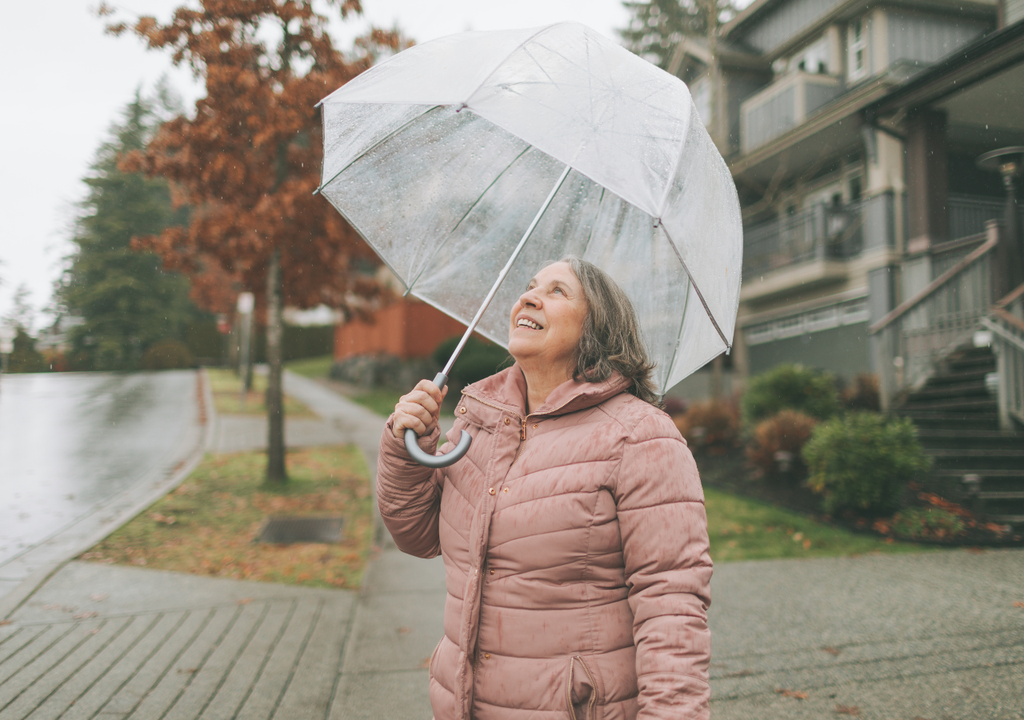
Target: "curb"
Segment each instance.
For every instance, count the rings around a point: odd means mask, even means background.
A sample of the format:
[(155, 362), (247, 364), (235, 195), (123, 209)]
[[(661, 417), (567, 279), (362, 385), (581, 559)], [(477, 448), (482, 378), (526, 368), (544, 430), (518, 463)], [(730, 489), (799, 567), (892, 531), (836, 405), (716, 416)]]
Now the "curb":
[[(127, 510), (118, 521), (89, 536), (72, 550), (65, 559), (47, 564), (31, 573), (12, 591), (0, 599), (0, 620), (6, 620), (15, 612), (51, 577), (75, 557), (107, 537), (183, 482), (199, 464), (212, 444), (215, 437), (215, 429), (218, 420), (213, 402), (212, 390), (204, 368), (199, 368), (196, 377), (202, 388), (202, 405), (199, 409), (200, 420), (205, 416), (205, 426), (196, 447), (179, 468)], [(134, 488), (127, 488), (120, 495), (129, 494)]]

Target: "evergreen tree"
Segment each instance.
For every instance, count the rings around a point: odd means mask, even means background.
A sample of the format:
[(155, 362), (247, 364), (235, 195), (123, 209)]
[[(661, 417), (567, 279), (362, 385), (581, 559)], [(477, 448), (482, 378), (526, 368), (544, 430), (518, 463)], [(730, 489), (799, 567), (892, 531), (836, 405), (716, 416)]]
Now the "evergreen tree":
[(187, 210), (174, 210), (167, 181), (121, 170), (118, 163), (127, 153), (144, 149), (160, 123), (154, 104), (137, 94), (125, 109), (121, 121), (112, 128), (110, 139), (100, 146), (89, 176), (83, 180), (89, 188), (72, 242), (77, 246), (57, 293), (69, 313), (85, 320), (71, 331), (71, 361), (74, 369), (129, 370), (137, 368), (144, 353), (153, 344), (166, 338), (184, 339), (187, 328), (201, 316), (189, 298), (189, 283), (185, 277), (162, 270), (162, 261), (155, 253), (132, 250), (131, 241), (136, 236), (155, 234), (172, 225), (188, 224)]
[(735, 8), (732, 0), (626, 0), (622, 3), (630, 13), (631, 18), (626, 28), (619, 33), (628, 49), (664, 69), (670, 69), (677, 46), (685, 36), (710, 38), (717, 32), (719, 25), (733, 13)]
[(19, 325), (13, 340), (13, 350), (8, 360), (7, 371), (11, 373), (27, 373), (42, 372), (47, 369), (46, 363), (43, 357), (35, 348), (35, 341), (24, 328)]

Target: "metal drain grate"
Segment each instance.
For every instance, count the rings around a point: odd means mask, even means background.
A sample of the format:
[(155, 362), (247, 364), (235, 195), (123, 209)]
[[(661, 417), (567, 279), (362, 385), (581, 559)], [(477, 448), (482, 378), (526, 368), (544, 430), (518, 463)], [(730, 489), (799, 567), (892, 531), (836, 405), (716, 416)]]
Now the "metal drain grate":
[(278, 516), (268, 518), (257, 539), (258, 542), (278, 544), (309, 543), (335, 543), (340, 542), (343, 522), (343, 517), (306, 517)]

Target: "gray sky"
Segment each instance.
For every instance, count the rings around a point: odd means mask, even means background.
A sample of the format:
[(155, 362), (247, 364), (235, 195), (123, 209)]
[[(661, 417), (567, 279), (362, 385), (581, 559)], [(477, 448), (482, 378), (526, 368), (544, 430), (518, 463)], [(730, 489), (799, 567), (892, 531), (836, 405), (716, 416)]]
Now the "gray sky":
[[(11, 309), (14, 291), (22, 282), (28, 285), (37, 312), (47, 305), (70, 248), (67, 238), (85, 188), (81, 181), (113, 122), (140, 86), (147, 93), (165, 73), (189, 104), (202, 92), (187, 71), (174, 69), (164, 54), (145, 51), (134, 37), (115, 38), (104, 34), (104, 24), (93, 12), (99, 0), (50, 0), (38, 3), (13, 3), (6, 10), (7, 27), (13, 30), (0, 45), (0, 66), (7, 67), (4, 110), (0, 115), (0, 161), (5, 172), (0, 177), (0, 317)], [(389, 0), (363, 0), (365, 16), (337, 25), (335, 36), (343, 49), (371, 23), (387, 27), (396, 24), (418, 43), (465, 30), (486, 30), (536, 26), (564, 20), (577, 20), (614, 39), (628, 16), (619, 0)], [(124, 17), (149, 14), (166, 21), (183, 0), (123, 0), (113, 3)], [(37, 314), (36, 331), (44, 320)]]

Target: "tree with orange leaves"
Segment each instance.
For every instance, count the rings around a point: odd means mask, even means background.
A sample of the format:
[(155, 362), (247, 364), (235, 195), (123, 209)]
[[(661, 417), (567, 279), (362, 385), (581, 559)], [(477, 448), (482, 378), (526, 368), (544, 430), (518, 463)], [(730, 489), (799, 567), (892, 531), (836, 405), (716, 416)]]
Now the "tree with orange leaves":
[[(365, 297), (378, 291), (367, 269), (377, 264), (373, 252), (330, 206), (312, 193), (318, 185), (322, 148), (322, 130), (315, 103), (370, 66), (378, 55), (406, 45), (397, 31), (375, 30), (357, 42), (356, 55), (348, 58), (336, 50), (327, 30), (328, 18), (313, 5), (340, 12), (343, 18), (362, 11), (358, 0), (200, 0), (199, 9), (180, 7), (166, 25), (148, 16), (107, 26), (111, 34), (134, 32), (152, 49), (169, 51), (175, 65), (186, 65), (205, 82), (206, 96), (197, 102), (194, 117), (180, 116), (164, 124), (148, 147), (126, 159), (126, 168), (168, 178), (175, 202), (192, 207), (189, 227), (170, 227), (158, 236), (136, 239), (136, 246), (159, 253), (168, 268), (183, 271), (205, 284), (200, 297), (221, 298), (210, 286), (210, 278), (236, 277), (240, 289), (255, 293), (267, 325), (269, 443), (266, 479), (286, 481), (281, 383), (281, 314), (283, 302), (306, 308), (322, 303), (347, 310), (352, 297)], [(101, 7), (102, 15), (113, 15), (111, 8)]]

